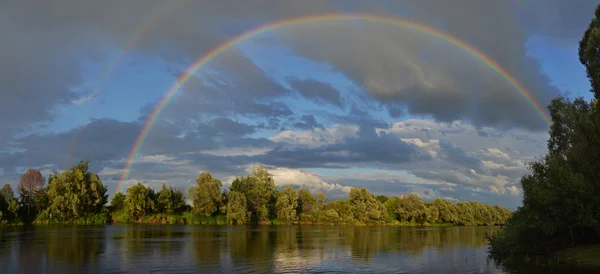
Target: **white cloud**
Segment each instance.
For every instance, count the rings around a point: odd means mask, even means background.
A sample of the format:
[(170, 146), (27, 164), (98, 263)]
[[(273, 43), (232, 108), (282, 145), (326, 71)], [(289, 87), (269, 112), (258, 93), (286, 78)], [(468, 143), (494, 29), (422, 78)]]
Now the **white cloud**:
[(357, 135), (359, 128), (357, 125), (348, 125), (336, 124), (326, 129), (319, 128), (311, 129), (313, 130), (297, 131), (287, 130), (279, 133), (269, 138), (271, 140), (275, 142), (310, 147), (318, 147), (337, 143), (348, 137), (352, 137)]
[(327, 192), (339, 191), (348, 193), (352, 187), (344, 186), (339, 184), (326, 182), (319, 177), (314, 174), (297, 169), (285, 168), (275, 168), (268, 171), (273, 175), (276, 185), (294, 185), (306, 188), (312, 192), (316, 192), (320, 191)]

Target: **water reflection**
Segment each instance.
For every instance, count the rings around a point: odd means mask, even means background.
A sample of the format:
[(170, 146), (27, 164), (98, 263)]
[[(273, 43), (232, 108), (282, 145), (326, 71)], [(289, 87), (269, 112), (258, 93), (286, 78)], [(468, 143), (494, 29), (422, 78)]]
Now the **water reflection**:
[[(493, 232), (496, 228), (470, 227), (404, 228), (394, 227), (355, 227), (261, 226), (254, 227), (232, 226), (117, 226), (95, 227), (7, 228), (0, 228), (0, 273), (112, 273), (117, 272), (154, 273), (163, 272), (192, 273), (244, 273), (347, 272), (382, 273), (506, 273), (487, 258), (485, 234)], [(510, 272), (521, 272), (512, 268)], [(528, 269), (525, 273), (533, 273)]]

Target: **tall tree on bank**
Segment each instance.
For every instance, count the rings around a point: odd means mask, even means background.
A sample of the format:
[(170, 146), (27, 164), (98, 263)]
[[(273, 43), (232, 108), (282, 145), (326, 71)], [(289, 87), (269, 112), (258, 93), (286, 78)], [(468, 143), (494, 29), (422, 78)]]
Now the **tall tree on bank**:
[(93, 214), (100, 213), (108, 200), (107, 190), (100, 179), (98, 175), (89, 171), (89, 162), (81, 162), (70, 170), (66, 170), (60, 173), (56, 172), (49, 179), (48, 190), (47, 194), (50, 202), (47, 208), (40, 213), (42, 221), (59, 222), (65, 222), (70, 221)]
[(139, 218), (145, 215), (154, 213), (156, 209), (155, 196), (154, 191), (150, 188), (145, 186), (139, 182), (131, 187), (127, 189), (126, 193), (125, 206), (131, 216), (134, 217)]
[(199, 174), (196, 180), (197, 185), (194, 189), (189, 191), (193, 196), (193, 209), (194, 213), (198, 215), (211, 216), (221, 208), (223, 200), (221, 189), (222, 183), (219, 179), (215, 178), (209, 173), (204, 172)]
[(594, 94), (595, 100), (600, 100), (600, 5), (597, 6), (594, 14), (595, 16), (591, 21), (579, 44), (579, 60), (586, 68), (587, 76), (590, 81), (592, 89), (591, 90)]
[(595, 99), (588, 103), (582, 97), (571, 101), (562, 97), (555, 98), (548, 107), (553, 123), (550, 129), (550, 138), (548, 142), (548, 153), (541, 159), (530, 164), (531, 173), (521, 179), (523, 190), (523, 206), (517, 210), (504, 229), (490, 239), (490, 252), (497, 257), (501, 258), (512, 254), (550, 252), (557, 249), (584, 244), (600, 243), (600, 169), (600, 110), (596, 101), (600, 98), (600, 4), (595, 11), (595, 16), (580, 41), (579, 56), (581, 62), (586, 68)]
[(291, 187), (287, 187), (278, 193), (276, 204), (276, 212), (277, 218), (287, 223), (293, 222), (296, 218), (296, 212), (298, 205), (298, 195), (295, 190)]
[(36, 204), (41, 196), (44, 195), (44, 189), (45, 179), (42, 175), (40, 171), (36, 169), (29, 169), (21, 176), (18, 187), (20, 193), (22, 205), (26, 208), (28, 217), (37, 213)]
[(18, 217), (19, 205), (17, 199), (15, 198), (13, 190), (9, 184), (5, 184), (0, 191), (0, 224), (3, 220), (8, 221), (15, 221)]

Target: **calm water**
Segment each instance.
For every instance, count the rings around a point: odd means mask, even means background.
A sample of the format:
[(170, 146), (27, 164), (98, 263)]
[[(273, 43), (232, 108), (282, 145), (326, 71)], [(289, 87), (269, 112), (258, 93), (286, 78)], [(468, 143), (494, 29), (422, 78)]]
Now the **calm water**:
[[(404, 228), (394, 227), (351, 227), (265, 226), (252, 227), (234, 226), (135, 226), (116, 225), (96, 227), (8, 228), (0, 228), (0, 273), (325, 273), (508, 273), (487, 257), (485, 236), (498, 228), (467, 227)], [(531, 269), (514, 272), (532, 273)]]

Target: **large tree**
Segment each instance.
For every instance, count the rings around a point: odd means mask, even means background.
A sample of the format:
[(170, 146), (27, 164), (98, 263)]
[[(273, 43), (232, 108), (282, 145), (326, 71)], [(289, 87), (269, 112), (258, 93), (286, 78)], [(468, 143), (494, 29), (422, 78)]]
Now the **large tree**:
[(167, 187), (166, 184), (163, 184), (160, 191), (158, 192), (156, 200), (157, 211), (161, 213), (168, 214), (172, 214), (172, 213), (180, 211), (185, 204), (184, 197), (183, 193), (179, 190), (172, 187)]
[(48, 206), (42, 213), (42, 218), (46, 221), (54, 222), (71, 221), (91, 214), (100, 213), (108, 200), (107, 190), (100, 179), (98, 175), (89, 171), (89, 162), (82, 162), (70, 169), (60, 173), (56, 172), (49, 179), (47, 194), (50, 202)]
[(272, 176), (264, 166), (260, 166), (253, 168), (251, 175), (244, 177), (237, 177), (232, 183), (230, 190), (243, 194), (246, 198), (248, 208), (252, 215), (257, 217), (258, 220), (265, 221), (269, 219), (269, 204), (274, 200), (274, 196), (276, 192), (276, 188)]
[(125, 209), (129, 212), (130, 216), (134, 217), (139, 218), (147, 214), (155, 213), (156, 208), (155, 195), (154, 191), (150, 188), (145, 186), (139, 182), (129, 188), (128, 187), (125, 202)]
[(548, 153), (542, 158), (530, 164), (531, 173), (520, 179), (523, 190), (523, 206), (517, 210), (504, 229), (490, 240), (491, 253), (500, 256), (508, 254), (551, 251), (553, 249), (582, 244), (600, 243), (600, 179), (600, 114), (597, 102), (600, 96), (600, 5), (598, 5), (595, 14), (579, 45), (579, 59), (586, 69), (596, 101), (589, 102), (580, 97), (573, 101), (560, 97), (554, 99), (548, 107), (553, 122), (550, 128), (550, 138), (548, 142)]
[(16, 220), (18, 216), (19, 206), (17, 200), (14, 196), (14, 192), (9, 184), (5, 184), (0, 190), (0, 224), (2, 220), (11, 221)]
[(298, 195), (295, 190), (291, 187), (287, 187), (278, 193), (276, 204), (276, 210), (277, 218), (283, 221), (288, 223), (296, 219), (296, 210), (298, 206)]
[(192, 196), (193, 200), (193, 209), (194, 213), (199, 215), (210, 216), (217, 212), (220, 209), (223, 202), (221, 189), (222, 183), (219, 179), (215, 178), (209, 173), (204, 172), (199, 174), (196, 180), (197, 185), (191, 188), (189, 192)]
[(39, 170), (35, 169), (28, 169), (21, 177), (18, 186), (21, 198), (21, 202), (23, 206), (27, 209), (27, 216), (34, 215), (39, 209), (38, 203), (42, 195), (44, 195), (44, 191), (45, 179)]
[(595, 11), (595, 16), (591, 21), (580, 42), (579, 47), (579, 60), (586, 68), (587, 75), (590, 81), (592, 89), (591, 90), (594, 94), (595, 100), (600, 100), (600, 4)]

